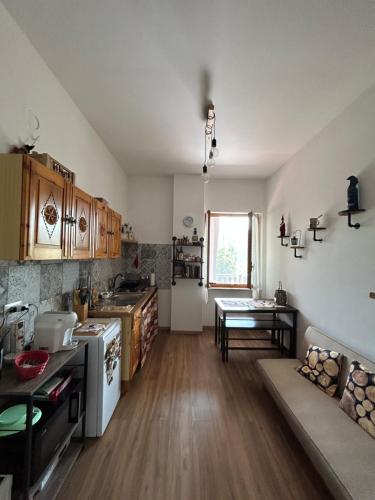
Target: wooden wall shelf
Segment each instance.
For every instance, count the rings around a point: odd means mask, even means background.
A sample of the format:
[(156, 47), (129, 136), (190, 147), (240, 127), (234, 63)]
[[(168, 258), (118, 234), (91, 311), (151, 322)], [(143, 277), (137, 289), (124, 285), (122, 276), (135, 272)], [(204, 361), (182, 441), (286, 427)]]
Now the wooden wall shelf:
[(281, 246), (286, 247), (288, 247), (288, 243), (284, 243), (284, 239), (288, 239), (289, 237), (289, 235), (282, 236), (280, 235), (276, 237), (281, 240)]
[(352, 223), (351, 219), (352, 215), (358, 214), (367, 211), (364, 209), (356, 209), (352, 210), (346, 209), (348, 210), (343, 210), (339, 212), (338, 213), (339, 216), (346, 216), (348, 219), (348, 227), (349, 227), (357, 229), (361, 228), (359, 223), (352, 224)]
[(294, 249), (294, 257), (297, 258), (302, 258), (302, 255), (297, 255), (297, 250), (300, 249), (302, 250), (306, 247), (297, 245), (293, 246), (295, 245), (292, 246), (291, 244), (290, 248), (293, 249)]
[(323, 240), (323, 238), (316, 238), (316, 232), (319, 231), (324, 231), (327, 229), (324, 227), (319, 227), (315, 228), (308, 228), (307, 231), (312, 232), (313, 232), (313, 241), (320, 242), (324, 241)]

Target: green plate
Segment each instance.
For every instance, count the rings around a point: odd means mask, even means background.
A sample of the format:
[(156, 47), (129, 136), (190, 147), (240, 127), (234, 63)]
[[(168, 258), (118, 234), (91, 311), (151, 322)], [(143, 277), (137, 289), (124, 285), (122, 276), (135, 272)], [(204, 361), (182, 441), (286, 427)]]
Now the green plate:
[[(8, 436), (25, 430), (26, 424), (27, 405), (23, 404), (19, 404), (6, 409), (0, 415), (0, 437)], [(37, 407), (33, 407), (32, 425), (35, 425), (40, 419), (42, 415), (42, 411)]]

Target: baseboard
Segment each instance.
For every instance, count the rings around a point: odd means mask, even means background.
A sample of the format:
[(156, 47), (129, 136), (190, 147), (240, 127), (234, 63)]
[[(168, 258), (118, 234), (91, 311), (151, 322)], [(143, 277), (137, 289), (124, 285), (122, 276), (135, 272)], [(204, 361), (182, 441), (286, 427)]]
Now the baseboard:
[(200, 335), (204, 332), (200, 331), (194, 331), (176, 330), (171, 330), (171, 334), (180, 335)]
[(160, 327), (159, 325), (158, 330), (158, 332), (161, 333), (169, 333), (171, 332), (171, 328), (169, 327)]
[(121, 397), (125, 396), (125, 394), (129, 391), (130, 387), (130, 381), (122, 380), (121, 381)]

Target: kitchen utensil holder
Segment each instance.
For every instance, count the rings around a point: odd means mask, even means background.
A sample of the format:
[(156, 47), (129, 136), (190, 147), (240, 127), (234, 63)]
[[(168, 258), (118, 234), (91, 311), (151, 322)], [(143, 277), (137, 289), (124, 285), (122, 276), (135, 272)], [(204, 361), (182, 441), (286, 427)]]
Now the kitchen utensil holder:
[(88, 319), (88, 303), (84, 303), (86, 304), (75, 304), (73, 307), (74, 312), (77, 314), (78, 320), (81, 323)]

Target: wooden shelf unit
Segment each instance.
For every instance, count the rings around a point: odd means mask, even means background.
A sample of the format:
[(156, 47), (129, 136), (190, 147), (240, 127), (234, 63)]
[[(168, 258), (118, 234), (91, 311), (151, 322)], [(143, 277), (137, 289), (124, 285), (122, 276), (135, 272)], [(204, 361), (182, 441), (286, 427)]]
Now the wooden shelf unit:
[[(188, 243), (184, 244), (177, 243), (178, 238), (173, 236), (172, 241), (172, 280), (171, 282), (172, 286), (176, 286), (176, 279), (183, 280), (198, 280), (198, 286), (203, 287), (203, 259), (204, 239), (202, 236), (199, 240), (199, 244)], [(200, 261), (195, 261), (183, 260), (177, 259), (177, 246), (184, 248), (186, 247), (191, 248), (196, 248), (200, 249)], [(199, 276), (182, 276), (176, 273), (176, 267), (180, 266), (184, 268), (184, 273), (186, 273), (186, 268), (191, 265), (192, 266), (199, 266)]]

